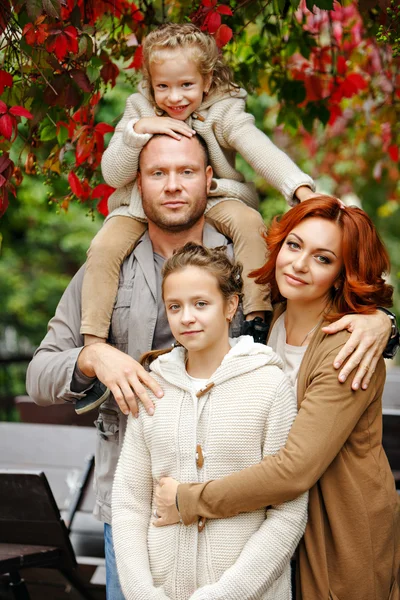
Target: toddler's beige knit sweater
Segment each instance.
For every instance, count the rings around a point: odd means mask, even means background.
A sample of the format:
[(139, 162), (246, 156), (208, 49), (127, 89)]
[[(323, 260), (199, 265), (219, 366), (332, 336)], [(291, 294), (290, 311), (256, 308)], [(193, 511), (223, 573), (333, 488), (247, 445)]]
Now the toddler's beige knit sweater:
[[(282, 361), (269, 347), (254, 343), (251, 337), (244, 336), (231, 341), (232, 348), (208, 383), (213, 385), (197, 399), (185, 369), (185, 350), (178, 347), (152, 364), (152, 374), (164, 390), (164, 396), (161, 400), (151, 397), (157, 406), (152, 418), (141, 409), (139, 420), (129, 417), (125, 438), (114, 481), (112, 508), (113, 537), (120, 580), (126, 600), (218, 600), (244, 600), (249, 599), (290, 600), (291, 594), (289, 561), (305, 529), (307, 508), (307, 494), (284, 504), (222, 520), (208, 521), (200, 533), (197, 524), (186, 527), (182, 523), (158, 529), (151, 524), (154, 488), (161, 476), (171, 476), (182, 482), (216, 479), (259, 462), (266, 454), (275, 454), (284, 444), (296, 413), (296, 404), (291, 386), (281, 370)], [(201, 445), (204, 464), (196, 460), (196, 446)]]
[[(290, 204), (294, 203), (294, 193), (298, 187), (305, 185), (314, 190), (315, 185), (312, 179), (300, 170), (286, 154), (275, 146), (267, 136), (255, 126), (254, 117), (245, 111), (246, 91), (241, 89), (236, 92), (217, 92), (206, 98), (198, 110), (185, 122), (203, 137), (207, 145), (214, 174), (209, 200), (209, 208), (224, 199), (232, 199), (241, 200), (251, 207), (258, 209), (258, 197), (253, 183), (245, 182), (243, 176), (235, 167), (236, 152), (240, 153), (259, 175), (275, 188), (280, 191)], [(123, 117), (116, 127), (115, 132), (102, 158), (102, 172), (106, 182), (117, 189), (109, 198), (109, 211), (116, 215), (132, 216), (141, 220), (146, 220), (136, 182), (140, 151), (152, 136), (148, 134), (137, 134), (134, 130), (134, 124), (141, 118), (155, 116), (154, 107), (148, 97), (145, 86), (141, 82), (138, 92), (128, 97)]]

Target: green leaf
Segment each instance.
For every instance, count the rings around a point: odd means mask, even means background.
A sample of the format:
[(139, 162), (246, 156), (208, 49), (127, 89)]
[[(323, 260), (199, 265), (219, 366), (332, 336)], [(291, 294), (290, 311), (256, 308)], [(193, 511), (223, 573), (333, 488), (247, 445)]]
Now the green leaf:
[(56, 128), (52, 123), (46, 122), (49, 123), (40, 128), (40, 140), (43, 141), (48, 141), (53, 140), (56, 136)]
[(314, 6), (321, 9), (326, 10), (333, 10), (333, 0), (306, 0), (306, 5), (309, 10), (312, 11)]
[(68, 139), (68, 130), (63, 126), (61, 126), (57, 135), (57, 140), (60, 147), (62, 147)]
[(26, 7), (29, 18), (33, 21), (34, 21), (41, 15), (43, 11), (42, 0), (27, 0), (26, 3)]
[(99, 78), (100, 74), (100, 70), (97, 68), (89, 64), (86, 70), (86, 74), (91, 84), (92, 83), (93, 83)]
[(294, 81), (287, 80), (283, 84), (279, 93), (279, 98), (291, 104), (301, 104), (304, 100), (306, 96), (306, 92), (304, 84), (302, 81)]
[(45, 14), (46, 13), (53, 18), (59, 18), (61, 13), (61, 4), (60, 0), (42, 0), (42, 3)]

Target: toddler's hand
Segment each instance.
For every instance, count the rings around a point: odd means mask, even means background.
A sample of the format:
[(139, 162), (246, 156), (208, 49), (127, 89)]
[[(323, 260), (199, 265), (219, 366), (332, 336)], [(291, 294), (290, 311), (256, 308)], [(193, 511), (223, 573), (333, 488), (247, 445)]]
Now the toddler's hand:
[(190, 138), (197, 133), (184, 122), (170, 117), (156, 117), (151, 117), (143, 118), (137, 121), (134, 126), (134, 132), (141, 134), (166, 134), (179, 141), (183, 135)]

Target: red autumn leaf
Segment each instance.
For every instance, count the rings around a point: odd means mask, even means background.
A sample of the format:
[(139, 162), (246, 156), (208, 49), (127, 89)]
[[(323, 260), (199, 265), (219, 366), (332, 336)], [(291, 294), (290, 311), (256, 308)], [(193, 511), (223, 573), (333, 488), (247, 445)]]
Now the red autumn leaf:
[(141, 68), (143, 61), (143, 49), (142, 45), (139, 45), (136, 50), (134, 56), (133, 60), (125, 69), (129, 69), (133, 68), (137, 70)]
[(0, 100), (0, 115), (3, 114), (7, 113), (8, 110), (7, 106), (4, 102)]
[(9, 109), (9, 113), (16, 116), (24, 117), (29, 119), (33, 119), (33, 115), (27, 110), (24, 107), (20, 106), (14, 106)]
[(59, 61), (63, 60), (67, 53), (67, 40), (66, 36), (62, 33), (52, 36), (52, 39), (48, 42), (46, 47), (49, 53), (54, 52), (57, 57)]
[(71, 190), (76, 197), (80, 198), (83, 196), (83, 187), (77, 176), (74, 172), (71, 171), (68, 176), (68, 180)]
[(0, 117), (0, 134), (4, 136), (6, 139), (10, 140), (12, 135), (14, 122), (13, 118), (7, 113)]
[(388, 149), (388, 153), (392, 161), (397, 162), (399, 161), (399, 148), (397, 145), (391, 144)]
[(350, 74), (347, 78), (347, 80), (350, 80), (357, 90), (357, 91), (365, 89), (367, 87), (367, 83), (363, 77), (360, 74), (356, 73), (352, 73), (354, 74)]
[(227, 44), (231, 39), (233, 35), (233, 32), (231, 28), (224, 24), (222, 24), (218, 29), (215, 35), (215, 37), (216, 43), (219, 48), (221, 48)]
[(102, 198), (106, 198), (107, 201), (109, 197), (115, 190), (115, 188), (103, 183), (96, 186), (93, 190), (91, 196), (93, 199)]
[(77, 142), (76, 149), (76, 165), (79, 166), (85, 162), (86, 160), (92, 153), (94, 145), (94, 140), (85, 138), (81, 139)]
[(73, 54), (77, 54), (79, 49), (78, 38), (78, 33), (77, 29), (73, 26), (68, 26), (64, 29), (64, 33), (66, 37), (68, 50), (72, 52)]
[(213, 8), (217, 4), (217, 0), (202, 0), (202, 5), (208, 8)]
[(95, 127), (95, 131), (99, 132), (100, 134), (104, 135), (107, 133), (113, 132), (114, 131), (114, 127), (112, 127), (112, 126), (102, 122), (103, 123), (98, 123)]
[(221, 24), (221, 16), (217, 13), (215, 12), (211, 12), (207, 20), (207, 29), (210, 34), (212, 34), (216, 33)]
[[(3, 216), (9, 206), (8, 193), (7, 189), (4, 187), (0, 187), (0, 218)], [(1, 29), (1, 17), (0, 19), (0, 31)]]
[(5, 87), (12, 87), (13, 85), (13, 79), (11, 75), (7, 72), (2, 70), (0, 70), (0, 96), (3, 92)]
[(92, 91), (93, 87), (90, 82), (86, 74), (82, 71), (77, 69), (70, 70), (70, 74), (72, 78), (79, 87), (85, 92), (89, 93)]
[(107, 198), (103, 197), (98, 203), (96, 209), (97, 207), (97, 211), (105, 217), (107, 217), (109, 213), (108, 206), (108, 202)]
[(133, 4), (131, 5), (132, 11), (132, 16), (135, 21), (140, 22), (144, 20), (144, 15), (140, 11), (135, 4)]
[(105, 84), (106, 83), (111, 82), (111, 86), (114, 87), (116, 84), (116, 79), (119, 73), (119, 68), (115, 64), (110, 61), (104, 65), (103, 66), (100, 72), (100, 74)]
[(342, 111), (338, 105), (334, 104), (330, 109), (330, 117), (328, 123), (328, 125), (333, 125), (338, 117), (342, 116)]
[(2, 0), (2, 8), (0, 11), (0, 33), (3, 33), (7, 27), (9, 20), (11, 16), (11, 11), (10, 0)]
[(231, 16), (233, 15), (233, 13), (230, 7), (226, 5), (219, 5), (216, 9), (218, 13)]

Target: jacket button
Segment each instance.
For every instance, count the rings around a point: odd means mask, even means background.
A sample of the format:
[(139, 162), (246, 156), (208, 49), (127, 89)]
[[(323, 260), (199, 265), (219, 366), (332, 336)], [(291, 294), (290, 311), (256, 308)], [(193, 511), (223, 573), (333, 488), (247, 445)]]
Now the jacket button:
[(202, 468), (204, 464), (204, 458), (201, 446), (200, 444), (197, 444), (196, 449), (196, 463), (198, 468)]
[(202, 517), (198, 522), (198, 532), (202, 532), (205, 526), (206, 522), (206, 518), (204, 518)]

